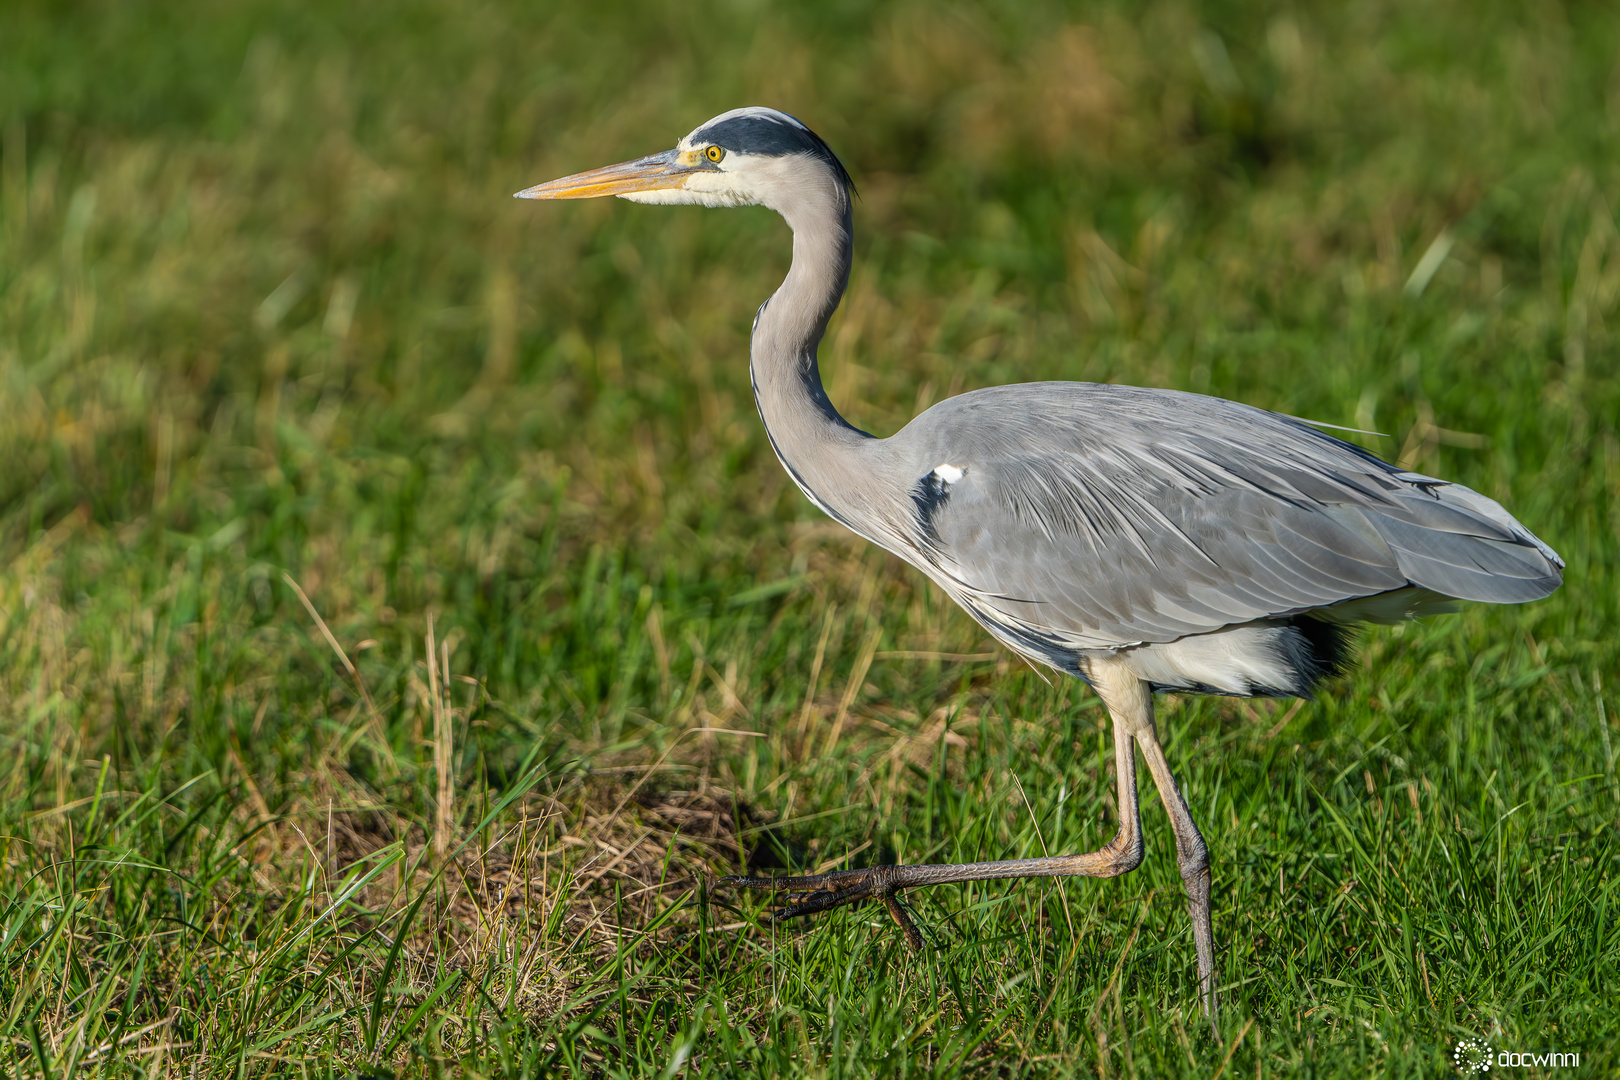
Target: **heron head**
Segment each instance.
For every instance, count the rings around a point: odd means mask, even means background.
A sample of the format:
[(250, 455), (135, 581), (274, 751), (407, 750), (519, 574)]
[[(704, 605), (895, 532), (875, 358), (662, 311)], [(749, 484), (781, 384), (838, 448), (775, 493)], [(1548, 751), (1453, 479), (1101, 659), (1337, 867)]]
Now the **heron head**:
[(765, 107), (746, 107), (724, 113), (700, 125), (669, 151), (557, 179), (516, 193), (518, 199), (579, 199), (612, 195), (642, 203), (720, 206), (765, 205), (786, 213), (795, 202), (815, 193), (832, 194), (846, 206), (853, 184), (842, 163), (816, 134), (791, 115)]

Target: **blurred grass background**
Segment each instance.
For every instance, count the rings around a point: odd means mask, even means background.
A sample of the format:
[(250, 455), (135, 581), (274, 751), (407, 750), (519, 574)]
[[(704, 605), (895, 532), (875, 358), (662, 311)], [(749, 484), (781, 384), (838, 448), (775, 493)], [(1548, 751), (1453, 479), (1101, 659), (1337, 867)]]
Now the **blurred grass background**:
[[(1620, 297), (1620, 16), (1593, 3), (689, 3), (64, 3), (18, 0), (0, 12), (0, 981), (5, 1067), (20, 1076), (413, 1075), (1438, 1075), (1463, 1037), (1615, 1067), (1620, 920), (1616, 859), (1620, 401), (1613, 322)], [(1200, 1029), (1184, 905), (1163, 815), (1148, 808), (1148, 862), (1119, 882), (1013, 883), (912, 894), (937, 951), (911, 957), (879, 913), (841, 911), (807, 926), (759, 929), (754, 900), (708, 893), (713, 873), (1090, 850), (1113, 834), (1108, 732), (1079, 684), (1050, 685), (1002, 652), (909, 569), (831, 526), (785, 481), (753, 412), (745, 365), (751, 315), (787, 268), (787, 230), (768, 212), (513, 203), (513, 190), (667, 146), (708, 116), (746, 102), (784, 107), (829, 139), (859, 183), (857, 268), (822, 353), (832, 397), (855, 424), (884, 435), (940, 397), (999, 382), (1069, 377), (1196, 390), (1366, 431), (1364, 446), (1494, 496), (1569, 559), (1568, 585), (1549, 601), (1370, 633), (1355, 671), (1315, 704), (1163, 698), (1161, 733), (1212, 851), (1225, 1012), (1219, 1042)]]

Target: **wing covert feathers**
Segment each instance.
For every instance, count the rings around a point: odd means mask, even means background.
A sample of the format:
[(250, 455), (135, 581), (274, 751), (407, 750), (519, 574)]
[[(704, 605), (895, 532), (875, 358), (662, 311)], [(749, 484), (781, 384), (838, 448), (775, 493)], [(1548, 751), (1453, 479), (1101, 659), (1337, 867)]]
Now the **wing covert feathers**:
[[(908, 507), (927, 507), (927, 519), (884, 544), (919, 565), (1002, 641), (1036, 659), (1164, 643), (1264, 620), (1273, 620), (1263, 651), (1283, 656), (1298, 643), (1280, 629), (1310, 611), (1332, 624), (1396, 618), (1438, 609), (1450, 598), (1505, 603), (1537, 599), (1559, 587), (1563, 560), (1494, 502), (1473, 490), (1403, 470), (1290, 417), (1200, 395), (1093, 384), (1049, 383), (1003, 387), (966, 394), (935, 406), (886, 443), (917, 484), (940, 462), (957, 462), (966, 472), (947, 487), (913, 488)], [(1295, 692), (1321, 673), (1267, 687), (1260, 671), (1250, 692)], [(1320, 656), (1338, 655), (1319, 633)]]

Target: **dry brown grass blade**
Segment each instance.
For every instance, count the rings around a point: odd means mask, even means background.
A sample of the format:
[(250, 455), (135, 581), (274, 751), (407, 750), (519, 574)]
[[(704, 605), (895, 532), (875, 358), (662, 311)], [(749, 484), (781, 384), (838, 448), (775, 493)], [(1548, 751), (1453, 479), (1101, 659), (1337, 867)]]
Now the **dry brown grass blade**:
[(824, 746), (824, 753), (831, 753), (840, 737), (850, 709), (859, 693), (875, 656), (883, 629), (878, 625), (871, 629), (858, 657)]
[(676, 738), (652, 766), (648, 768), (617, 804), (608, 816), (609, 819), (617, 818), (637, 792), (644, 786), (648, 779), (659, 771), (680, 743), (688, 736), (696, 734), (722, 734), (761, 738), (765, 737), (764, 733), (750, 731), (710, 727), (689, 728)]
[[(388, 743), (381, 717), (357, 668), (341, 646), (325, 621), (301, 585), (287, 572), (283, 570), (282, 579), (295, 593), (330, 647), (354, 681), (366, 709), (369, 727), (380, 751), (387, 749)], [(391, 776), (397, 776), (398, 770), (391, 753), (379, 752), (376, 756)]]
[(1226, 1070), (1239, 1046), (1249, 1031), (1255, 1023), (1255, 1018), (1251, 1016), (1247, 1021), (1228, 1049), (1220, 1067), (1213, 1076), (1211, 1080), (1219, 1080)]
[(801, 746), (808, 737), (810, 719), (813, 709), (827, 647), (837, 610), (837, 605), (829, 603), (824, 614), (821, 631), (812, 664), (805, 696), (798, 718), (798, 734)]
[[(436, 641), (432, 612), (427, 615), (426, 648), (428, 663), (430, 706), (434, 722), (433, 748), (436, 778), (434, 849), (436, 858), (442, 862), (452, 842), (454, 829), (453, 716), (444, 695), (448, 692), (449, 672), (448, 641), (441, 648)], [(440, 675), (441, 650), (443, 669)]]

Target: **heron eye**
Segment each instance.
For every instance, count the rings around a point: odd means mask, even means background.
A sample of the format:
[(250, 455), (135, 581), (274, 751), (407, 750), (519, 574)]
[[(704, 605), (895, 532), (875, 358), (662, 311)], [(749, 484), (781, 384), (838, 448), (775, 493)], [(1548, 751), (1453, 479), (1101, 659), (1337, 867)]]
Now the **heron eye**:
[(725, 151), (720, 146), (712, 145), (707, 148), (706, 153), (708, 160), (717, 163), (722, 160), (725, 155)]

